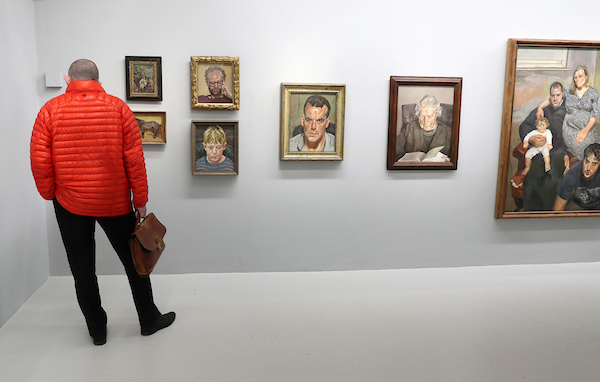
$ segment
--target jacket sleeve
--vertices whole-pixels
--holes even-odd
[[[38,114],[33,129],[30,145],[30,156],[31,168],[38,191],[44,199],[49,200],[53,199],[55,195],[55,176],[52,155],[52,138],[49,126],[50,125],[49,116],[44,107]]]
[[[146,171],[142,145],[141,133],[136,119],[132,112],[127,105],[123,103],[122,110],[123,126],[124,154],[124,162],[133,197],[133,203],[135,207],[144,207],[148,200],[148,188]]]

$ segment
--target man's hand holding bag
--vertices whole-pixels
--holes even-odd
[[[129,242],[130,247],[133,260],[137,273],[141,276],[146,276],[150,274],[164,250],[165,246],[163,238],[166,233],[166,227],[160,223],[153,213],[149,213],[145,219],[141,220],[139,214],[137,214],[137,224]]]

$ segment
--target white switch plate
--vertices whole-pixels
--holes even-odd
[[[63,75],[61,71],[49,71],[45,73],[45,79],[46,87],[51,88],[62,88],[63,84]]]

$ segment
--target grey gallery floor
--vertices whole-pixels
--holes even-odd
[[[154,275],[153,282],[157,303],[163,311],[176,310],[177,318],[174,325],[147,338],[140,335],[125,276],[104,276],[100,278],[103,302],[109,316],[108,343],[103,346],[93,346],[76,303],[71,278],[51,277],[0,330],[0,381],[263,381],[562,381],[600,381],[600,263],[578,264],[346,272]]]

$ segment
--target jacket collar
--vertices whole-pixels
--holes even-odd
[[[99,82],[90,80],[88,81],[73,81],[67,86],[66,92],[80,92],[84,91],[91,92],[98,92],[105,93],[105,90],[101,86]]]

